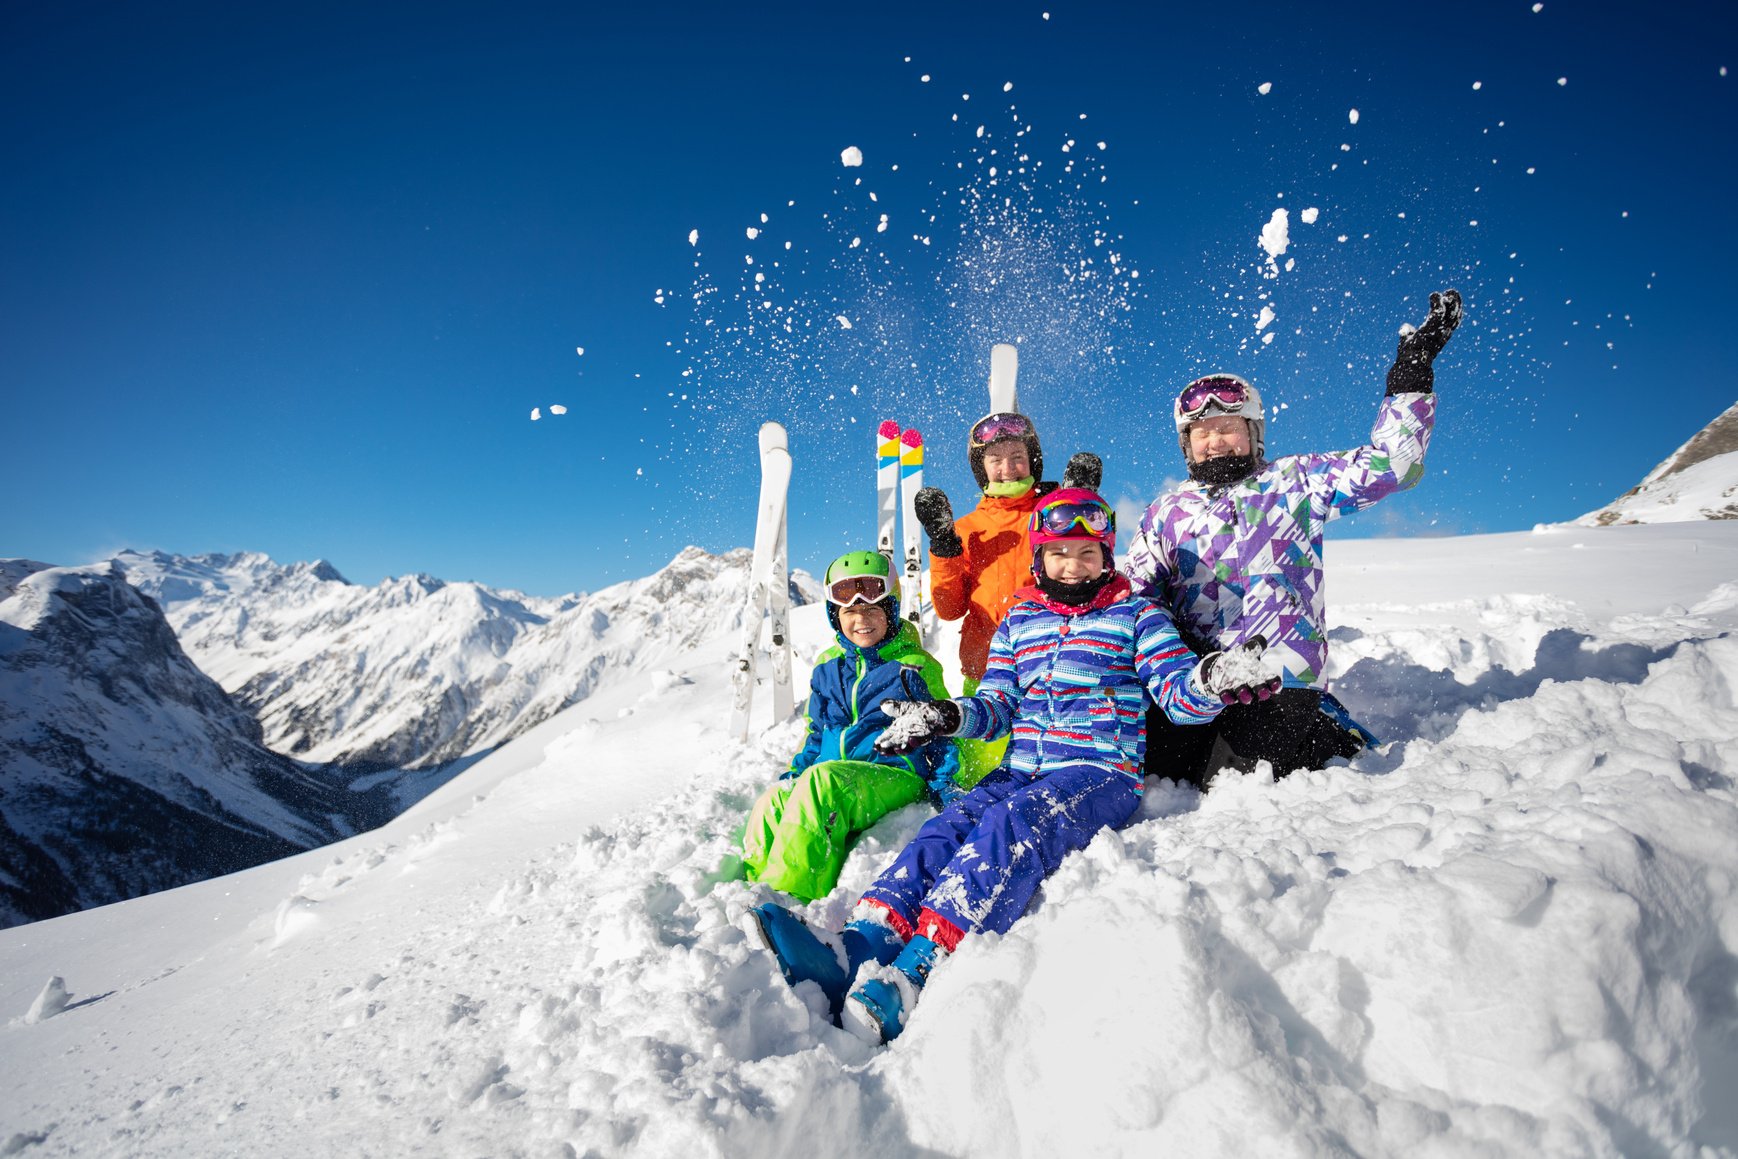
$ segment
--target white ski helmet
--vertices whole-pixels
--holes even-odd
[[[1264,461],[1265,435],[1265,413],[1261,396],[1255,387],[1239,376],[1223,373],[1215,373],[1197,379],[1185,386],[1174,401],[1173,416],[1181,450],[1188,462],[1188,429],[1198,419],[1220,415],[1235,415],[1248,420],[1252,452],[1257,462]]]

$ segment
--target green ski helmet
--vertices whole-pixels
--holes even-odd
[[[898,577],[889,559],[880,551],[850,551],[830,562],[824,574],[825,595],[829,622],[835,631],[840,631],[838,609],[854,603],[866,602],[882,609],[887,619],[889,639],[898,629],[900,590]]]

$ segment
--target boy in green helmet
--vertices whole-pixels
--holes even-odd
[[[953,781],[959,762],[952,742],[942,739],[904,757],[876,753],[873,744],[890,721],[879,705],[885,699],[946,699],[939,663],[919,646],[915,626],[898,617],[899,584],[886,557],[872,550],[839,556],[825,571],[827,611],[838,642],[821,655],[811,675],[805,741],[784,775],[754,804],[745,830],[743,858],[748,877],[808,902],[833,889],[854,837],[886,814],[927,796],[944,804],[960,792]]]

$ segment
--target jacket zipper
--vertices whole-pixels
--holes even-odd
[[[851,716],[845,728],[840,730],[839,751],[839,760],[847,759],[846,738],[849,726],[859,722],[862,715],[858,701],[861,683],[866,675],[867,667],[862,653],[859,649],[854,660],[856,672],[851,691]]]

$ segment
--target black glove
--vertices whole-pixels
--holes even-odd
[[[903,755],[913,752],[940,737],[952,735],[961,726],[962,716],[960,708],[950,700],[922,701],[888,699],[880,702],[880,709],[891,718],[891,722],[882,732],[873,745],[876,751],[885,755]]]
[[[1246,643],[1225,651],[1210,653],[1201,660],[1199,671],[1201,684],[1210,694],[1217,695],[1224,704],[1246,704],[1269,699],[1282,685],[1282,677],[1268,675],[1261,662],[1266,646],[1265,638],[1258,635]]]
[[[924,487],[917,492],[913,504],[917,519],[929,536],[931,556],[943,558],[953,558],[963,554],[963,544],[954,529],[954,518],[948,498],[940,488]]]
[[[1070,459],[1064,471],[1062,479],[1062,488],[1082,488],[1097,492],[1102,480],[1102,461],[1098,456],[1090,452],[1078,452]]]
[[[1391,395],[1409,392],[1432,392],[1434,377],[1432,363],[1459,324],[1463,313],[1461,297],[1455,289],[1432,293],[1430,314],[1419,328],[1399,340],[1395,362],[1388,372],[1386,394]]]

